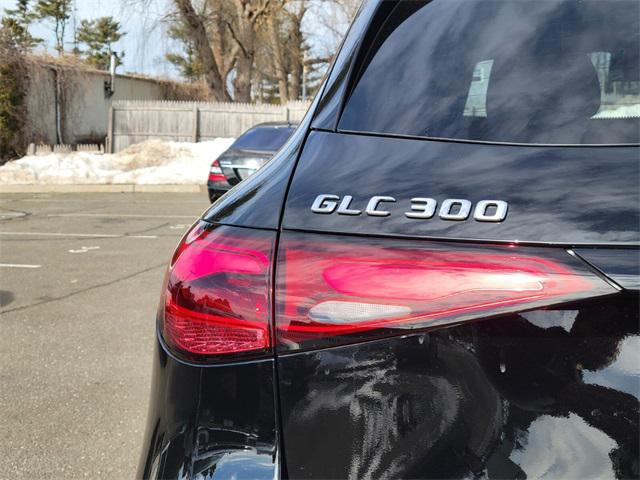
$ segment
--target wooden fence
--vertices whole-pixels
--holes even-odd
[[[150,139],[160,139],[170,141],[199,142],[221,137],[236,137],[251,127],[259,123],[273,121],[281,121],[300,122],[309,106],[309,102],[293,102],[283,106],[260,104],[146,101],[115,101],[110,109],[106,150],[110,153],[116,153],[132,145]]]

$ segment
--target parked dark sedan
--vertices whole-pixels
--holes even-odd
[[[636,0],[551,0],[531,2],[492,0],[373,1],[363,4],[321,90],[299,128],[272,161],[222,198],[185,234],[170,263],[160,303],[151,405],[139,476],[147,478],[590,478],[638,478],[640,442],[640,193],[640,6]]]
[[[269,122],[256,125],[244,133],[217,159],[212,163],[207,184],[209,197],[212,203],[238,183],[253,174],[259,169],[280,149],[293,133],[298,125],[285,122]]]

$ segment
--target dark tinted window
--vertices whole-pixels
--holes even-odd
[[[640,143],[640,0],[537,0],[533,1],[503,0],[434,0],[430,2],[400,1],[380,28],[378,36],[366,54],[340,122],[340,129],[417,136],[505,142],[552,144]]]
[[[269,151],[278,151],[296,129],[292,127],[268,127],[255,127],[246,132],[237,139],[231,147],[237,149]]]

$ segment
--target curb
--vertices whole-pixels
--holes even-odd
[[[35,184],[17,185],[0,185],[0,193],[202,193],[207,191],[206,185],[181,184],[151,185],[119,184]]]

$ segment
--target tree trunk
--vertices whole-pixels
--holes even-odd
[[[291,30],[291,79],[289,87],[289,100],[300,100],[304,57],[303,46],[303,37],[301,29],[301,24],[305,9],[304,2],[301,2],[300,11],[291,16],[292,27]]]
[[[251,102],[251,82],[253,62],[253,58],[248,58],[244,55],[240,54],[236,63],[236,75],[233,83],[234,87],[234,100],[238,102]]]
[[[58,56],[62,56],[64,52],[64,32],[62,24],[59,19],[55,19],[55,28],[56,46],[55,48],[58,54]]]
[[[284,60],[284,56],[281,43],[276,19],[274,14],[269,16],[267,21],[270,41],[273,54],[273,61],[278,81],[279,94],[281,103],[283,104],[287,103],[289,99],[288,94],[288,78]]]
[[[255,25],[257,13],[256,8],[264,9],[256,3],[253,6],[250,1],[244,0],[236,0],[237,31],[230,25],[231,32],[239,48],[238,55],[236,61],[236,76],[234,80],[234,100],[240,102],[251,102],[251,85],[255,54],[255,37],[256,39]]]
[[[291,81],[289,84],[289,98],[292,100],[298,100],[300,97],[302,81],[302,71],[304,59],[304,54],[301,47],[302,39],[302,34],[299,29],[300,25],[294,26],[291,33]]]
[[[202,66],[205,79],[209,89],[214,99],[218,101],[229,101],[231,100],[226,90],[225,85],[216,61],[213,51],[211,47],[203,19],[196,12],[190,0],[174,0],[187,28]]]
[[[208,5],[211,12],[212,16],[208,31],[209,43],[213,52],[215,60],[218,66],[225,90],[227,91],[226,95],[231,98],[227,88],[229,75],[235,66],[239,50],[239,46],[232,40],[231,46],[228,38],[225,34],[227,31],[227,24],[230,20],[225,16],[224,7],[224,2],[221,0],[208,0]]]

